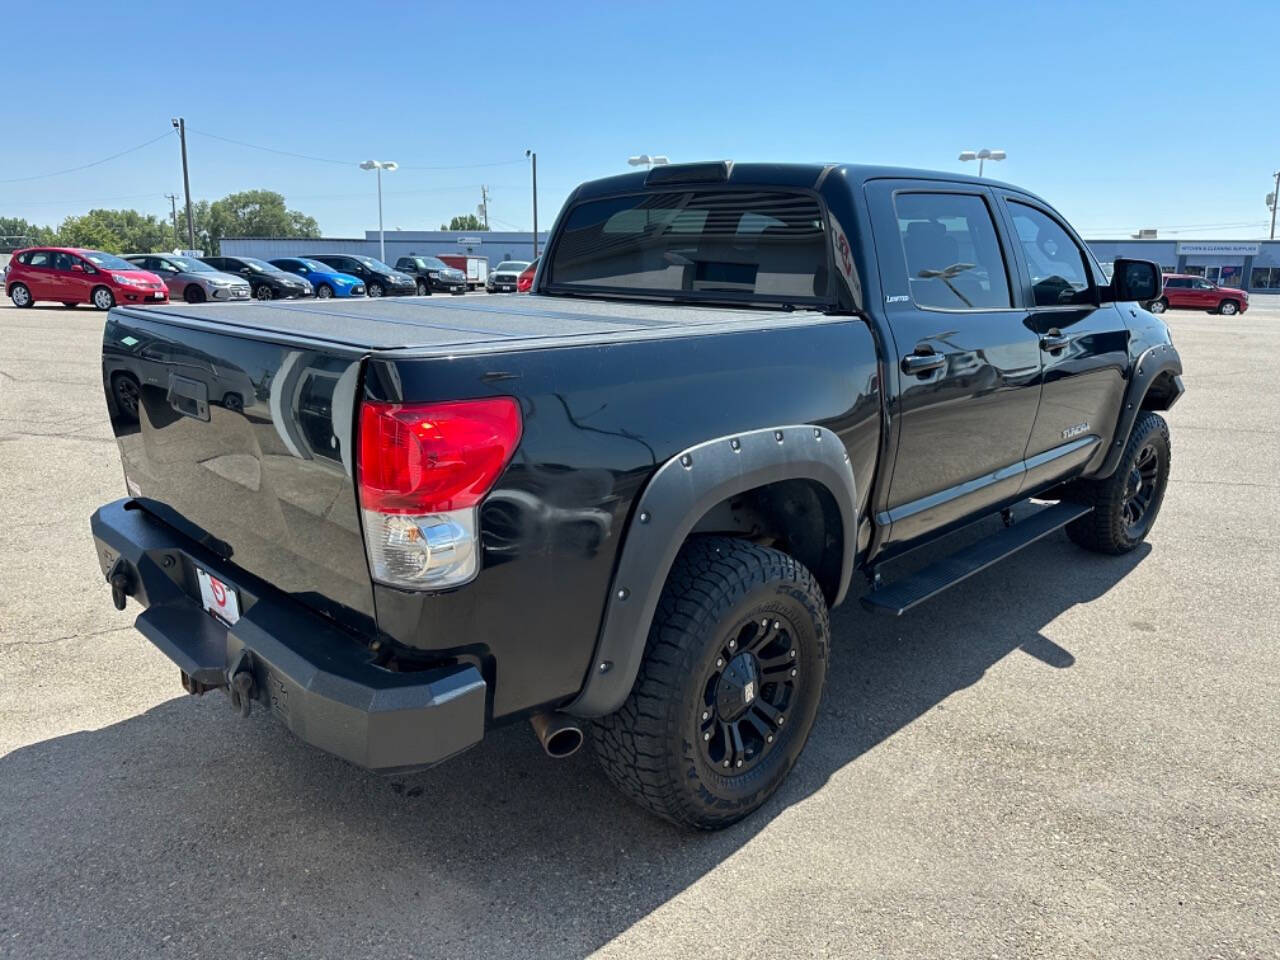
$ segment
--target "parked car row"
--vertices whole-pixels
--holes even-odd
[[[437,292],[461,295],[468,290],[467,274],[433,256],[400,256],[394,268],[374,258],[351,254],[322,254],[265,260],[244,256],[218,256],[196,257],[164,253],[117,255],[77,248],[48,247],[19,250],[5,269],[5,291],[17,307],[28,307],[39,301],[57,301],[70,308],[86,302],[103,311],[119,303],[166,303],[173,299],[190,303],[340,297],[427,296]],[[522,261],[505,261],[485,279],[488,292],[527,292],[531,284],[533,266]]]

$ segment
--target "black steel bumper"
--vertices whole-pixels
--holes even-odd
[[[188,689],[222,688],[247,691],[252,699],[270,710],[303,740],[364,768],[386,773],[424,767],[440,762],[481,740],[485,728],[486,683],[474,665],[457,665],[408,674],[390,671],[373,664],[373,654],[347,632],[217,557],[214,553],[146,513],[135,501],[124,499],[100,507],[90,519],[102,571],[145,608],[134,623],[139,631],[180,667]],[[226,626],[203,610],[196,575],[197,565],[238,591],[242,616],[233,626]]]

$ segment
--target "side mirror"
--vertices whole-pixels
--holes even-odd
[[[1160,266],[1151,261],[1118,258],[1114,261],[1112,282],[1110,287],[1111,299],[1117,302],[1150,302],[1159,298],[1163,290],[1163,278]]]
[[[85,269],[81,264],[75,263],[70,266],[71,272],[84,273]]]

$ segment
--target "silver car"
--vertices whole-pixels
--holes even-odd
[[[523,261],[503,261],[490,271],[486,280],[486,289],[488,293],[501,292],[516,292],[519,275],[529,266],[529,262]]]
[[[250,285],[241,277],[221,272],[198,259],[174,254],[128,254],[123,258],[157,275],[167,284],[171,300],[184,300],[189,303],[199,303],[209,301],[249,300],[251,296]]]

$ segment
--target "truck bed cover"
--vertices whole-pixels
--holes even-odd
[[[824,317],[820,313],[646,302],[616,302],[567,298],[505,296],[467,299],[440,296],[428,298],[384,298],[352,300],[185,304],[118,309],[138,317],[198,326],[212,324],[231,334],[237,327],[256,339],[302,339],[378,351],[469,353],[564,344],[568,341],[592,342],[657,338],[715,332],[717,328],[740,330],[749,325],[772,326],[811,323]]]

